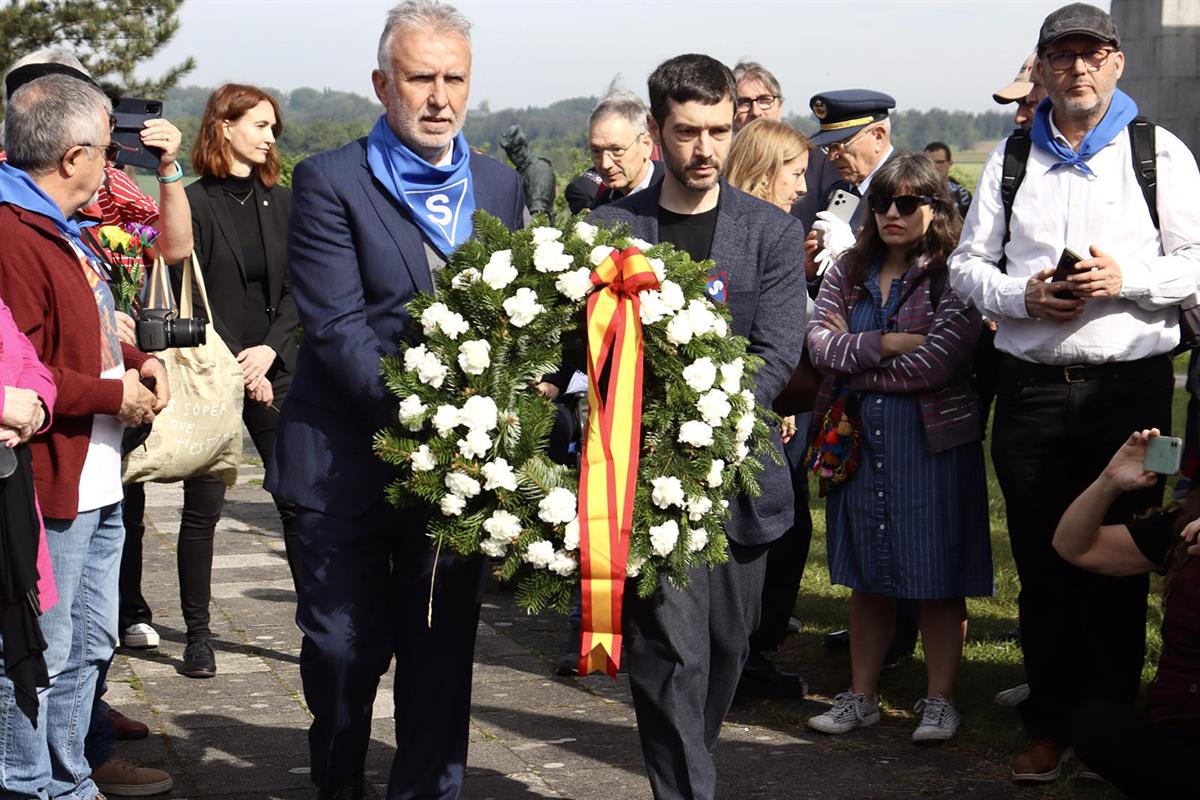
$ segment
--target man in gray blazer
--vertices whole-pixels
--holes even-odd
[[[766,362],[755,378],[757,403],[768,408],[791,376],[800,358],[805,325],[803,229],[799,222],[769,204],[734,189],[720,178],[732,139],[735,87],[731,70],[709,56],[682,55],[662,63],[649,78],[652,135],[660,142],[667,170],[662,183],[593,211],[595,220],[629,224],[635,236],[651,242],[669,241],[695,258],[715,261],[708,285],[710,299],[729,306],[734,334],[750,339],[749,352]],[[712,752],[749,650],[748,638],[758,622],[768,545],[793,523],[792,481],[780,454],[780,464],[766,458],[760,498],[730,497],[731,518],[725,526],[730,542],[730,561],[714,569],[694,569],[687,590],[678,590],[663,580],[655,596],[642,601],[632,586],[625,592],[625,648],[645,762],[655,798],[674,800],[711,800],[717,790]]]

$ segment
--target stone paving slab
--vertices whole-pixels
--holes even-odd
[[[249,468],[229,492],[225,515],[218,527],[213,576],[212,625],[219,672],[212,680],[191,680],[177,674],[185,640],[179,607],[174,549],[182,492],[178,485],[148,485],[144,589],[162,639],[157,650],[119,651],[110,674],[110,701],[124,712],[151,725],[148,740],[121,744],[122,755],[172,772],[177,787],[166,797],[193,800],[306,800],[316,796],[309,779],[306,732],[310,720],[297,667],[301,639],[294,623],[294,598],[273,503],[260,486],[261,469]],[[642,800],[650,797],[626,677],[558,678],[552,668],[564,639],[564,622],[556,616],[530,617],[515,607],[512,593],[492,589],[486,598],[479,630],[465,799],[472,800],[533,800],[538,797],[583,800]],[[716,748],[720,797],[753,800],[861,798],[1038,798],[1038,790],[1017,790],[1005,779],[999,761],[953,748],[917,749],[908,742],[909,727],[885,723],[847,738],[812,737],[797,721],[825,707],[818,702],[735,705]],[[394,745],[390,673],[381,680],[367,765],[371,797],[383,799]],[[1087,795],[1072,789],[1066,797],[1110,797],[1107,793]]]

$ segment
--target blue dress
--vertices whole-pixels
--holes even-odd
[[[917,395],[861,392],[862,448],[858,472],[849,480],[831,489],[827,501],[827,551],[832,583],[858,590],[904,599],[939,599],[993,595],[993,579],[985,466],[981,442],[973,442],[934,455],[928,451]],[[901,279],[893,280],[886,305],[881,302],[878,264],[872,271],[847,321],[850,333],[885,330],[900,300]]]

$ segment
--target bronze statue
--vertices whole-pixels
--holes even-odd
[[[542,212],[552,213],[555,193],[555,175],[550,161],[544,157],[535,155],[531,152],[525,134],[518,125],[512,125],[500,138],[500,144],[516,169],[522,176],[528,209],[532,215]]]

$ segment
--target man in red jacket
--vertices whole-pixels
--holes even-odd
[[[53,428],[31,441],[35,480],[45,519],[51,558],[60,592],[60,603],[40,617],[52,687],[42,693],[37,726],[16,713],[13,683],[0,679],[0,718],[10,719],[9,745],[0,755],[0,795],[35,797],[94,797],[97,793],[84,752],[85,725],[79,724],[79,709],[91,708],[98,667],[108,661],[116,641],[118,567],[124,531],[121,520],[121,429],[152,420],[170,399],[166,373],[160,362],[118,341],[114,298],[73,216],[94,197],[103,179],[106,152],[111,144],[111,105],[102,92],[81,80],[53,73],[30,82],[12,95],[4,126],[9,161],[0,168],[0,292],[43,363],[50,368],[59,396]],[[142,385],[142,378],[154,379],[154,392]]]

